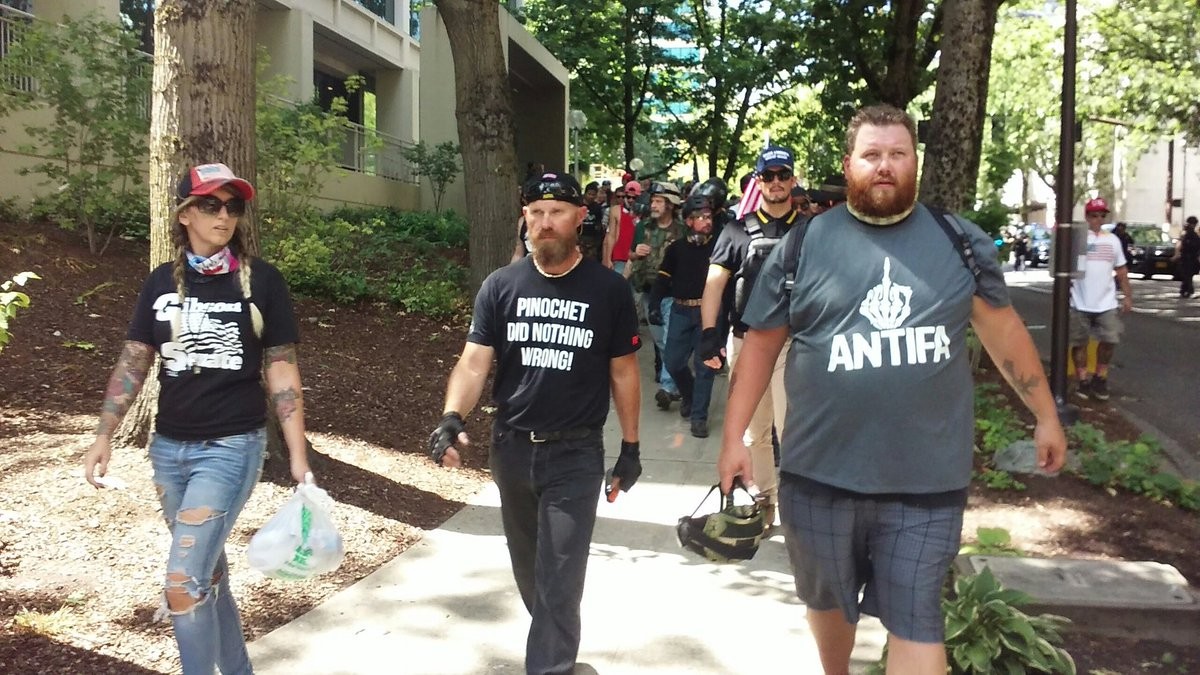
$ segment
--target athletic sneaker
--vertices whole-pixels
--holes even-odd
[[[1076,396],[1086,400],[1092,398],[1092,379],[1087,380],[1080,380],[1077,384],[1075,391]]]
[[[1093,398],[1100,401],[1105,401],[1109,400],[1109,393],[1107,385],[1107,378],[1095,377],[1091,379],[1090,388],[1090,393]]]
[[[655,394],[655,400],[658,407],[662,410],[668,410],[670,407],[672,399],[671,395],[663,389],[658,389]]]

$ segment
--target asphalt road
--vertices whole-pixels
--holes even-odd
[[[1109,381],[1111,395],[1110,404],[1116,406],[1145,431],[1163,440],[1179,469],[1195,478],[1200,478],[1200,354],[1200,298],[1182,299],[1178,298],[1178,283],[1162,275],[1145,281],[1139,277],[1131,279],[1134,296],[1134,311],[1124,317],[1125,329],[1121,344],[1117,347]],[[1029,327],[1044,361],[1050,362],[1052,281],[1048,273],[1043,269],[1005,273],[1014,305]]]

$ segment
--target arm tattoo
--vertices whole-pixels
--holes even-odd
[[[298,410],[302,400],[300,393],[294,388],[290,386],[280,391],[272,392],[270,398],[280,422],[285,422]]]
[[[1023,376],[1017,372],[1015,364],[1012,360],[1005,360],[1002,367],[1014,389],[1022,399],[1027,401],[1034,388],[1037,386],[1038,379],[1035,375]]]
[[[265,360],[268,367],[278,362],[282,362],[295,365],[297,362],[297,357],[295,344],[290,343],[283,345],[267,348],[264,353]]]
[[[109,379],[96,432],[97,436],[111,436],[140,391],[154,358],[154,348],[149,345],[127,340]]]

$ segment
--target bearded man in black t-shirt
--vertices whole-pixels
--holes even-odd
[[[431,457],[442,466],[461,466],[461,452],[470,445],[463,418],[478,402],[494,358],[497,364],[492,397],[497,409],[492,435],[490,470],[501,495],[501,516],[517,585],[532,619],[526,650],[526,673],[573,673],[580,639],[580,604],[600,488],[604,477],[602,433],[612,395],[622,432],[621,454],[610,473],[610,499],[633,486],[641,472],[638,436],[640,383],[636,352],[640,345],[634,300],[623,277],[579,253],[578,232],[586,213],[577,181],[567,174],[547,173],[530,180],[524,190],[531,255],[492,273],[480,287],[465,348],[450,376],[442,419],[430,438]]]

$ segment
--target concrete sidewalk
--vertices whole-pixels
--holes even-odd
[[[658,410],[653,404],[652,348],[641,350],[643,381],[641,436],[644,473],[635,487],[612,504],[600,502],[583,605],[583,633],[578,672],[608,675],[668,674],[693,675],[769,672],[820,673],[820,665],[804,617],[804,608],[795,597],[782,536],[764,542],[753,562],[716,566],[680,549],[674,529],[679,516],[689,515],[714,481],[727,378],[718,376],[708,439],[692,438],[675,405],[669,413]],[[303,616],[250,644],[250,654],[258,674],[376,674],[454,675],[521,674],[529,617],[517,593],[502,532],[497,491],[490,484],[469,505],[397,558]],[[886,636],[879,622],[869,618],[860,623],[853,670],[860,672],[878,657]],[[620,444],[619,429],[614,413],[605,428],[610,467]],[[715,510],[714,498],[702,512]]]

